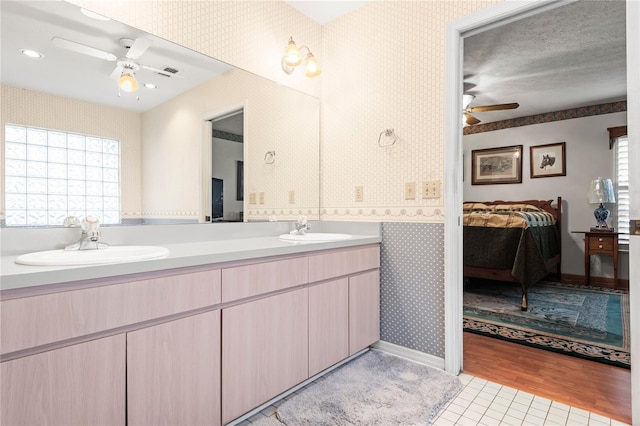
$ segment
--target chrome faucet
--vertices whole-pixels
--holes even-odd
[[[79,241],[66,247],[65,250],[87,250],[104,249],[108,247],[108,245],[99,241],[101,235],[100,230],[100,226],[98,218],[94,216],[87,216],[80,222],[75,216],[70,216],[65,219],[64,224],[65,227],[76,227],[80,226],[82,229],[82,233]]]
[[[300,216],[299,216],[295,225],[295,229],[290,232],[290,234],[297,235],[304,235],[306,231],[311,229],[307,222],[307,217],[303,215],[302,215]]]

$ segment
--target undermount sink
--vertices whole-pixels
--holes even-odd
[[[295,234],[285,234],[278,236],[282,240],[296,242],[326,242],[346,240],[352,238],[352,236],[348,234],[334,233],[306,233],[301,235]]]
[[[109,246],[109,248],[93,250],[66,250],[62,249],[36,252],[25,254],[20,256],[15,259],[15,263],[24,265],[45,266],[68,266],[119,263],[160,258],[168,256],[169,252],[167,248],[156,246]]]

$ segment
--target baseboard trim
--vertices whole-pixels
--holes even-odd
[[[381,340],[371,346],[373,349],[388,353],[442,370],[445,370],[445,359],[416,350]]]
[[[614,288],[615,281],[614,278],[605,277],[591,276],[590,279],[591,280],[590,285],[609,288]],[[585,284],[585,276],[583,275],[567,274],[563,273],[561,281],[576,284]],[[619,279],[618,289],[627,290],[629,289],[629,279]]]

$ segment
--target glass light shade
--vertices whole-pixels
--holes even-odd
[[[290,37],[285,53],[284,58],[284,63],[291,67],[299,66],[302,62],[302,57],[298,48],[292,38]]]
[[[120,89],[126,92],[135,92],[138,88],[138,83],[133,75],[127,73],[123,73],[119,79],[119,82],[118,82]]]
[[[589,194],[589,202],[594,204],[605,203],[615,203],[615,195],[612,180],[610,179],[604,179],[600,177],[592,181],[590,185]]]
[[[463,99],[462,103],[463,109],[466,109],[471,102],[472,102],[475,97],[475,95],[469,94],[463,94]]]
[[[307,56],[306,60],[305,69],[305,75],[308,77],[313,77],[317,76],[321,74],[321,70],[314,56],[310,53]]]

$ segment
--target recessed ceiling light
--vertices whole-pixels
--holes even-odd
[[[109,18],[104,16],[86,9],[82,8],[81,7],[81,12],[85,15],[93,19],[104,21],[107,21],[111,19]]]
[[[144,86],[145,87],[149,89],[155,89],[158,87],[155,84],[151,83],[145,83]]]
[[[21,49],[21,53],[30,58],[39,59],[44,57],[45,56],[41,53],[31,49]]]

